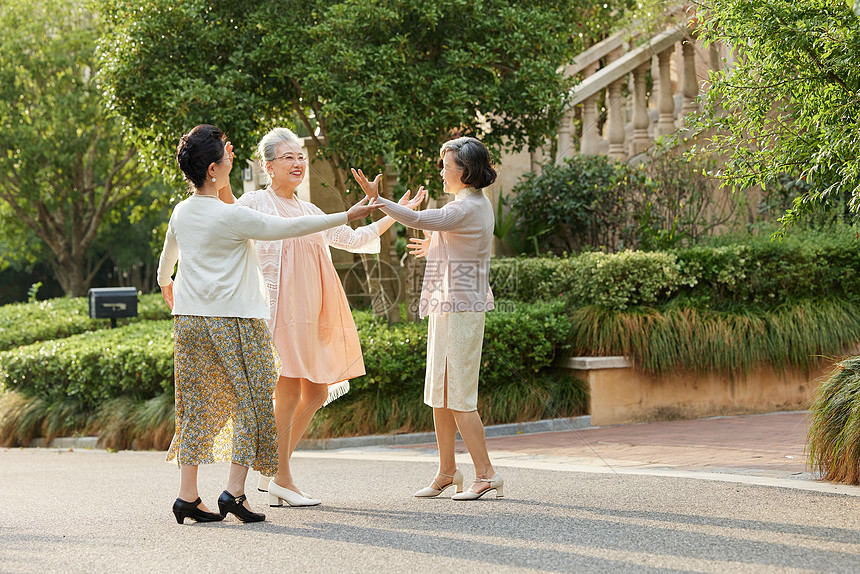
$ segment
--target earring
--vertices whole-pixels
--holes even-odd
[[[211,180],[214,184],[217,181],[215,177],[214,176]]]

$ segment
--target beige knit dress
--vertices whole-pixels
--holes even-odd
[[[491,204],[481,191],[474,188],[465,188],[456,195],[456,199],[441,208],[415,212],[380,197],[382,211],[409,227],[432,232],[419,307],[420,317],[429,316],[429,325],[424,397],[425,404],[435,408],[446,408],[467,413],[477,409],[477,394],[484,330],[485,312],[494,309],[493,298],[488,279],[491,248],[495,220]]]

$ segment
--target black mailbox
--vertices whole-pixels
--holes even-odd
[[[89,318],[111,318],[111,326],[116,328],[116,319],[122,317],[134,317],[138,315],[138,298],[137,289],[133,287],[121,287],[117,288],[90,288],[89,293]]]

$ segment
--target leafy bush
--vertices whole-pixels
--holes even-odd
[[[667,305],[676,308],[719,309],[727,310],[775,308],[788,302],[829,297],[851,301],[860,300],[860,291],[855,287],[860,275],[860,243],[854,230],[847,226],[836,226],[825,230],[807,233],[775,242],[766,237],[748,238],[747,243],[705,245],[663,252],[584,253],[578,256],[505,259],[492,259],[490,277],[494,293],[508,298],[531,303],[565,297],[571,306],[595,305],[599,308],[621,310],[642,305]]]
[[[106,329],[110,323],[103,319],[90,319],[88,313],[88,301],[86,297],[70,298],[66,297],[28,303],[17,303],[0,306],[0,351],[36,342],[57,339],[93,330]],[[118,326],[140,321],[169,319],[170,312],[161,295],[157,294],[140,295],[138,306],[139,317],[118,320]]]
[[[574,156],[559,164],[546,165],[541,171],[526,174],[506,202],[514,207],[516,239],[509,239],[510,232],[504,234],[504,240],[515,252],[563,254],[587,250],[666,249],[695,243],[721,229],[741,223],[746,213],[743,195],[733,196],[728,190],[720,189],[703,173],[710,164],[708,157],[683,158],[677,150],[657,147],[637,166],[611,160],[605,156]],[[497,214],[497,227],[502,222],[509,226],[507,219]]]
[[[173,390],[173,360],[172,321],[136,322],[123,328],[94,331],[47,342],[33,344],[0,353],[0,388],[17,390],[29,396],[37,396],[53,402],[62,402],[71,398],[80,401],[84,408],[91,408],[107,400],[125,396],[141,399],[149,399],[163,392]]]
[[[528,172],[512,191],[516,198],[509,201],[517,217],[515,228],[521,239],[518,248],[534,253],[549,251],[557,253],[577,251],[590,246],[614,245],[618,239],[614,233],[622,216],[624,191],[633,175],[625,163],[615,162],[604,156],[588,156],[576,155],[559,165],[551,164],[543,168],[540,173]]]
[[[829,378],[819,386],[815,400],[810,409],[811,423],[807,438],[808,464],[820,473],[825,480],[855,485],[860,484],[860,357],[855,356],[838,364]]]
[[[17,422],[0,425],[0,443],[8,443],[12,435],[28,441],[34,432],[95,432],[115,445],[162,444],[172,411],[165,408],[164,396],[173,396],[173,363],[172,320],[135,323],[118,329],[93,331],[49,342],[36,343],[0,353],[0,389],[19,398],[6,400],[6,415],[0,404],[0,416]],[[566,387],[578,385],[574,379],[548,376],[547,369],[560,351],[566,350],[570,329],[562,302],[536,305],[517,304],[512,312],[496,312],[487,314],[484,354],[480,383],[489,411],[482,413],[487,421],[512,422],[546,412],[560,412],[562,417],[582,412],[585,404],[583,390],[572,391]],[[352,391],[325,409],[315,418],[317,431],[339,435],[352,432],[387,432],[405,428],[432,429],[432,411],[422,404],[427,332],[427,322],[386,325],[370,312],[354,312],[368,374],[352,381]],[[68,423],[50,423],[61,411]],[[495,396],[502,396],[523,401],[510,405]]]

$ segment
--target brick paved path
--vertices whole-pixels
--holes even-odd
[[[581,459],[580,464],[603,464],[602,459],[614,466],[663,466],[708,470],[758,470],[766,473],[797,474],[807,472],[805,461],[806,413],[801,412],[623,425],[574,431],[528,434],[487,439],[490,451]],[[458,452],[465,452],[463,445],[458,442]],[[410,448],[426,448],[433,445],[416,445]]]

